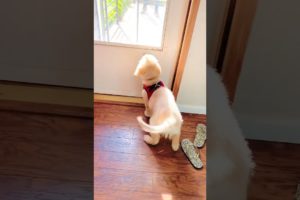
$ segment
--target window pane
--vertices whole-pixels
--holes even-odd
[[[167,0],[94,0],[95,4],[94,19],[94,40],[106,42],[128,44],[141,45],[155,47],[161,47],[163,36]]]

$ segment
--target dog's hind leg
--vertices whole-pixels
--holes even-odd
[[[177,134],[173,136],[172,139],[172,147],[173,151],[177,151],[179,149],[180,141],[179,142],[180,138],[180,134]]]
[[[148,144],[153,145],[157,145],[159,143],[160,139],[160,134],[156,134],[152,133],[152,135],[150,132],[150,135],[145,135],[144,137],[144,141]]]

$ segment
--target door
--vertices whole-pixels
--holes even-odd
[[[95,0],[94,25],[94,93],[119,95],[141,97],[141,81],[132,75],[139,60],[143,54],[148,53],[154,54],[159,60],[162,67],[162,79],[169,88],[171,87],[175,71],[187,13],[189,1],[175,0]]]
[[[29,0],[27,1],[5,1],[5,5],[1,5],[0,10],[1,38],[0,36],[0,65],[1,69],[0,76],[0,80],[16,81],[21,82],[66,86],[85,88],[93,88],[93,56],[92,52],[93,40],[93,25],[91,15],[93,8],[93,3],[88,1],[77,1],[59,0],[43,1]]]

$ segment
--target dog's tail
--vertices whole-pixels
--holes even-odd
[[[176,123],[176,119],[172,118],[174,117],[169,118],[162,123],[163,124],[157,125],[150,125],[144,122],[141,116],[139,116],[138,115],[137,120],[142,129],[147,132],[154,133],[158,134],[164,132],[167,128]]]

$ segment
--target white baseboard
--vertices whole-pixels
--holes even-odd
[[[299,118],[291,118],[280,116],[263,116],[251,115],[241,114],[235,113],[238,121],[245,137],[248,139],[260,140],[278,142],[283,142],[300,144],[300,127]]]
[[[206,114],[206,107],[202,106],[196,106],[186,105],[178,104],[179,109],[180,111],[185,113],[200,114]]]

